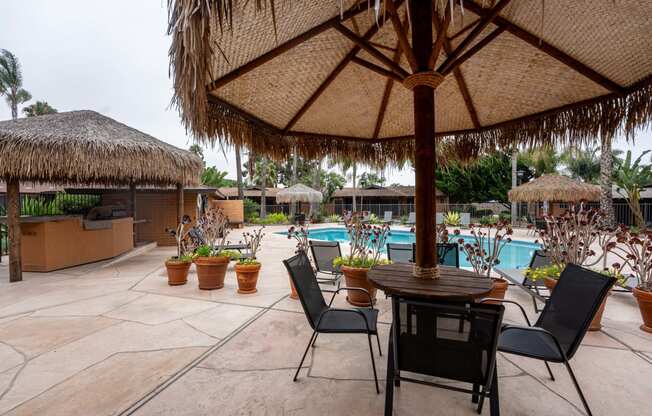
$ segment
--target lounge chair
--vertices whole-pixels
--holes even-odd
[[[410,212],[408,216],[408,218],[406,222],[406,225],[415,225],[416,223],[416,213],[414,212]]]
[[[542,281],[533,281],[525,276],[525,269],[507,269],[495,268],[496,273],[513,284],[526,291],[532,298],[534,309],[537,314],[541,310],[538,305],[537,301],[544,302],[549,298],[541,293],[541,291],[546,289]],[[534,269],[547,266],[551,264],[551,261],[547,255],[543,250],[535,250],[528,267]]]
[[[470,225],[471,221],[471,214],[469,213],[460,213],[460,219],[461,225],[467,227]]]
[[[393,221],[393,211],[384,211],[384,214],[383,223],[387,224],[391,224]]]
[[[562,273],[556,286],[534,326],[531,325],[524,308],[516,302],[502,299],[483,299],[482,303],[489,300],[518,305],[528,326],[507,325],[503,327],[498,342],[498,351],[527,357],[544,361],[551,379],[556,380],[547,362],[563,363],[567,370],[588,415],[592,415],[591,411],[569,363],[579,347],[594,316],[613,285],[617,279],[569,263]]]
[[[293,380],[296,381],[309,349],[314,346],[319,333],[336,333],[347,334],[358,333],[367,335],[377,394],[380,394],[371,338],[373,334],[377,338],[379,353],[382,357],[381,347],[377,329],[378,310],[372,307],[343,309],[331,307],[336,295],[342,290],[356,290],[364,292],[369,296],[370,306],[372,302],[369,292],[361,288],[351,288],[341,287],[334,291],[325,291],[334,294],[328,305],[321,291],[315,274],[305,253],[301,252],[295,256],[283,261],[295,287],[305,314],[313,333],[299,364]]]
[[[392,310],[394,323],[390,335],[385,400],[385,415],[392,415],[394,388],[399,387],[401,382],[412,382],[469,394],[473,403],[478,403],[477,411],[480,415],[486,396],[490,401],[490,416],[498,416],[499,412],[498,382],[496,364],[496,347],[499,336],[504,310],[502,305],[479,304],[471,302],[465,303],[431,302],[401,297],[394,297]],[[437,380],[412,377],[411,373],[439,378]],[[459,382],[454,384],[442,382],[440,378]],[[460,383],[468,383],[469,387]],[[404,376],[402,372],[409,372]]]
[[[333,266],[333,260],[337,257],[341,257],[341,250],[339,242],[310,240],[309,242],[311,253],[315,263],[315,272],[319,275],[323,275],[326,277],[317,277],[317,280],[321,283],[331,284],[339,287],[342,275],[338,267]]]

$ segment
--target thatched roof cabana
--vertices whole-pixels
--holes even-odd
[[[73,111],[0,122],[0,177],[17,179],[24,181],[44,182],[60,184],[93,184],[120,185],[139,184],[162,185],[196,185],[203,166],[201,160],[192,153],[175,147],[140,131],[93,111]]]
[[[315,203],[320,203],[324,197],[321,192],[307,186],[299,183],[283,189],[279,190],[276,196],[276,203],[294,203],[298,202]]]
[[[183,185],[197,185],[203,165],[200,158],[190,152],[176,148],[153,137],[93,111],[73,111],[0,122],[0,176],[7,181],[7,209],[9,241],[10,281],[18,281],[22,279],[20,239],[21,235],[19,220],[20,212],[19,194],[21,181],[44,182],[62,185],[84,184],[111,185],[129,185],[131,189],[131,209],[135,212],[135,185],[177,186],[178,214],[183,215]]]
[[[597,201],[600,197],[600,186],[580,182],[569,177],[555,174],[546,174],[532,180],[513,189],[508,192],[508,197],[510,202],[540,202],[544,201],[557,202],[569,202],[574,203],[582,201]]]
[[[416,173],[416,273],[432,277],[435,272],[435,164],[442,149],[454,153],[462,160],[499,147],[512,148],[516,143],[531,145],[586,142],[600,136],[607,140],[620,131],[629,136],[652,120],[652,0],[617,2],[610,0],[583,2],[534,0],[377,0],[233,1],[221,0],[169,0],[170,68],[174,79],[175,97],[183,122],[203,142],[243,145],[281,160],[295,150],[307,158],[353,158],[375,164],[413,159]]]

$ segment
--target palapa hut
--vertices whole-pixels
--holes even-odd
[[[617,2],[610,0],[583,2],[539,0],[374,0],[235,1],[217,0],[169,0],[170,65],[174,79],[175,99],[185,124],[202,142],[242,145],[277,158],[286,158],[294,149],[307,158],[354,158],[375,164],[413,159],[416,172],[416,273],[430,278],[436,274],[434,165],[441,149],[454,149],[460,157],[469,157],[503,146],[583,142],[601,137],[607,142],[617,131],[630,135],[649,121],[652,114],[652,48],[649,41],[652,30],[652,0]]]
[[[513,189],[508,192],[508,197],[510,202],[519,202],[534,203],[543,202],[543,208],[544,214],[556,215],[566,210],[568,203],[575,204],[584,201],[596,201],[600,199],[601,190],[599,186],[591,184],[584,183],[562,175],[552,174],[545,174]]]
[[[276,196],[276,203],[285,203],[292,204],[304,202],[310,204],[310,208],[309,215],[312,215],[312,211],[313,205],[318,204],[322,202],[323,196],[321,192],[307,186],[299,183],[283,189],[279,190]]]
[[[135,196],[135,186],[142,184],[165,186],[172,185],[177,187],[180,207],[183,203],[183,186],[196,184],[203,164],[197,156],[156,139],[146,134],[93,111],[72,111],[55,114],[0,122],[0,176],[7,182],[7,217],[10,246],[10,281],[21,280],[19,208],[19,182],[25,181],[67,185],[79,184],[128,185]]]

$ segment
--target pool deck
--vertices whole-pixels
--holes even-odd
[[[321,335],[296,384],[291,377],[311,333],[298,301],[289,299],[288,276],[280,260],[293,255],[294,241],[273,233],[287,227],[268,227],[260,258],[263,265],[257,294],[237,295],[234,272],[230,267],[223,290],[199,291],[193,267],[187,286],[168,287],[163,262],[174,250],[160,247],[116,263],[102,262],[51,273],[26,273],[24,282],[8,284],[6,261],[0,265],[0,415],[215,415],[382,415],[384,395],[375,395],[366,341],[362,335]],[[633,296],[618,292],[609,298],[601,331],[588,334],[572,363],[595,415],[649,415],[650,383],[652,379],[652,335],[639,331],[640,316]],[[541,362],[499,353],[498,362],[502,415],[583,415],[581,404],[562,365],[551,364],[558,381],[550,381]],[[476,415],[468,396],[450,391],[404,383],[395,395],[395,415]],[[386,350],[390,318],[390,303],[379,293],[381,346]],[[521,302],[535,319],[528,296],[511,286],[507,297]],[[385,378],[385,358],[375,353],[380,377]],[[522,322],[514,309],[507,309],[505,321]],[[517,232],[515,238],[533,241]],[[335,304],[345,307],[343,295]]]

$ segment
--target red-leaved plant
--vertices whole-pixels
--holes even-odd
[[[490,276],[493,267],[500,263],[499,257],[503,249],[507,243],[511,242],[511,236],[513,233],[511,226],[507,221],[502,220],[492,224],[483,225],[475,224],[469,224],[469,232],[473,239],[469,243],[463,238],[458,238],[457,242],[471,265],[475,273],[479,275]],[[453,235],[460,236],[460,230],[456,229]]]

